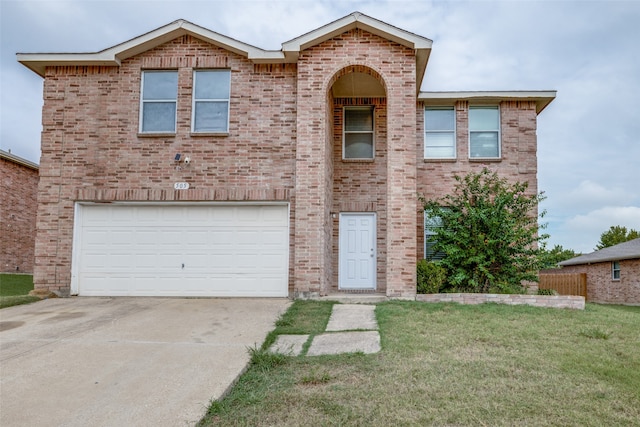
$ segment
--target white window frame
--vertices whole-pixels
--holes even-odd
[[[502,143],[501,138],[501,111],[499,106],[491,105],[476,105],[472,106],[469,106],[468,117],[468,141],[469,159],[501,159],[502,152],[501,151],[501,147]],[[471,143],[471,136],[472,132],[495,132],[497,135],[497,146],[498,152],[496,157],[488,157],[472,156]],[[497,114],[498,121],[497,125],[497,129],[471,129],[471,122],[470,118],[471,114],[471,110],[475,109],[477,110],[482,109],[487,109],[496,110]]]
[[[164,69],[162,70],[143,70],[141,74],[140,99],[139,112],[139,133],[150,134],[175,134],[177,130],[177,111],[178,107],[177,103],[179,83],[176,83],[176,97],[173,99],[164,99],[144,100],[144,90],[145,76],[152,73],[175,73],[177,76],[178,70]],[[173,131],[145,131],[143,122],[144,118],[144,108],[145,104],[156,103],[168,103],[171,102],[175,104],[175,109]]]
[[[612,280],[617,281],[619,281],[621,277],[621,273],[620,262],[618,261],[613,261],[611,262],[612,270]]]
[[[231,77],[231,69],[199,69],[197,70],[193,70],[193,82],[192,103],[191,126],[191,133],[208,134],[226,134],[229,132],[230,112]],[[197,74],[200,72],[225,72],[229,74],[229,94],[227,98],[201,98],[203,99],[196,98]],[[226,102],[227,106],[227,120],[224,130],[196,130],[196,108],[197,102],[212,103],[217,103]]]
[[[444,106],[442,107],[425,107],[424,112],[424,143],[423,152],[424,159],[457,159],[457,117],[455,107],[448,107]],[[429,156],[427,153],[427,136],[430,134],[453,134],[453,156]],[[453,112],[453,129],[449,130],[427,130],[427,111],[433,111],[435,110],[447,110]]]
[[[343,108],[342,145],[342,160],[371,160],[375,159],[375,111],[374,106],[346,106]],[[357,158],[353,157],[346,157],[346,134],[371,134],[372,152],[372,157],[361,157]],[[367,110],[371,113],[372,123],[372,127],[371,131],[346,131],[346,115],[348,110],[359,110],[363,111]]]

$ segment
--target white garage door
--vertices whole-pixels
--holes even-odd
[[[175,204],[153,205],[98,204],[94,205],[78,205],[75,229],[71,292],[86,296],[259,296],[282,297],[288,295],[288,207],[284,205],[185,205]]]

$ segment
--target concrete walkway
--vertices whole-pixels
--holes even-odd
[[[307,352],[307,356],[329,355],[335,354],[361,352],[368,354],[380,352],[380,339],[377,322],[375,316],[375,305],[345,304],[335,304],[324,334],[315,335]],[[309,339],[309,335],[280,335],[270,349],[273,352],[296,356],[302,353],[303,347]]]

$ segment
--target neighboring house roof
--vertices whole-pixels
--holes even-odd
[[[640,237],[614,246],[609,247],[587,254],[558,263],[561,266],[588,264],[611,261],[615,261],[640,258]]]
[[[441,106],[454,105],[456,101],[464,100],[476,102],[495,102],[507,100],[513,100],[524,101],[528,100],[536,102],[536,112],[538,114],[551,103],[556,96],[557,91],[549,90],[544,91],[464,91],[442,92],[420,92],[418,96],[418,101],[423,101],[425,105]]]
[[[95,53],[17,53],[18,61],[44,78],[46,66],[67,66],[71,65],[88,66],[119,66],[123,60],[151,49],[183,35],[188,34],[207,42],[246,57],[256,63],[296,63],[300,52],[352,29],[359,28],[412,49],[416,51],[417,86],[420,87],[426,68],[432,45],[432,40],[403,30],[358,12],[354,12],[331,23],[282,44],[282,50],[266,50],[238,41],[181,19],[123,43]]]
[[[35,163],[28,160],[22,158],[4,150],[0,150],[0,158],[38,171],[39,169],[39,165]]]

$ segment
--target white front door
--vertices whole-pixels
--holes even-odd
[[[341,213],[339,220],[339,289],[376,289],[376,238],[375,234],[376,226],[376,218],[375,213]]]

